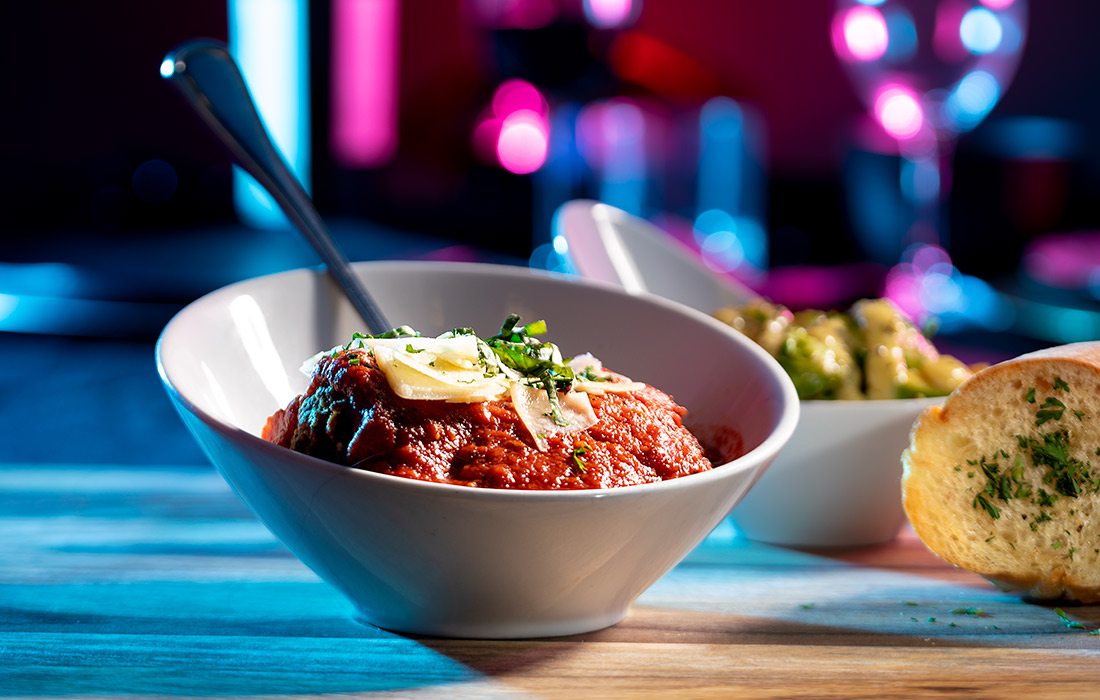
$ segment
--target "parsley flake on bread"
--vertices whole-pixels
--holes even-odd
[[[914,424],[909,448],[903,454],[902,492],[905,510],[918,536],[931,550],[950,563],[982,575],[1003,588],[1041,599],[1062,598],[1088,603],[1100,602],[1100,341],[1061,346],[1029,354],[984,369],[958,388],[942,405],[928,408]]]

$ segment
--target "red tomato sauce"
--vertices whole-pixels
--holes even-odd
[[[322,359],[307,391],[268,419],[261,435],[268,441],[336,463],[413,479],[478,487],[520,489],[575,489],[616,487],[661,481],[713,468],[702,445],[681,423],[686,410],[665,393],[649,386],[640,391],[589,396],[599,422],[584,431],[550,436],[548,451],[540,451],[508,399],[469,404],[408,400],[396,396],[370,356],[363,356],[362,364],[352,366],[349,353]]]

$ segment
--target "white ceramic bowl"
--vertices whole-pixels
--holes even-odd
[[[902,471],[900,456],[909,441],[909,433],[914,420],[926,407],[943,402],[942,398],[869,401],[802,401],[800,420],[794,436],[753,489],[733,511],[730,518],[744,535],[758,541],[795,547],[826,548],[872,545],[894,539],[905,520],[900,487]]]
[[[354,266],[393,323],[407,323],[430,335],[467,324],[485,336],[496,331],[507,313],[548,320],[550,336],[568,355],[590,350],[611,368],[666,390],[690,410],[686,423],[703,434],[714,428],[734,429],[742,435],[748,453],[711,471],[664,482],[609,490],[521,492],[427,483],[338,466],[267,443],[257,436],[266,418],[307,385],[297,369],[302,360],[361,331],[350,308],[322,272],[301,270],[249,280],[212,293],[187,306],[165,329],[156,348],[159,372],[186,425],[228,482],[275,535],[305,563],[354,602],[368,622],[388,629],[431,635],[501,638],[561,635],[597,629],[621,620],[634,598],[679,561],[728,514],[786,442],[797,423],[798,403],[792,384],[767,354],[708,317],[657,298],[632,296],[610,286],[516,268],[462,263],[361,263]]]

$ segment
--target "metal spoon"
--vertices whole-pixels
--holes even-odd
[[[272,196],[291,221],[323,260],[329,273],[360,315],[370,333],[381,333],[392,328],[377,304],[354,274],[347,259],[336,245],[304,189],[272,142],[261,121],[239,68],[223,43],[209,40],[183,43],[168,53],[161,65],[160,74],[177,88],[210,129],[228,149],[236,162],[257,180]]]

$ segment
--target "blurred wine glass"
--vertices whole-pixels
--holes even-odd
[[[874,120],[898,143],[902,160],[901,193],[915,206],[915,217],[907,241],[909,245],[949,247],[945,199],[950,191],[952,158],[958,135],[977,126],[999,101],[1016,71],[1025,40],[1028,12],[1028,0],[838,0],[831,28],[833,48]]]

